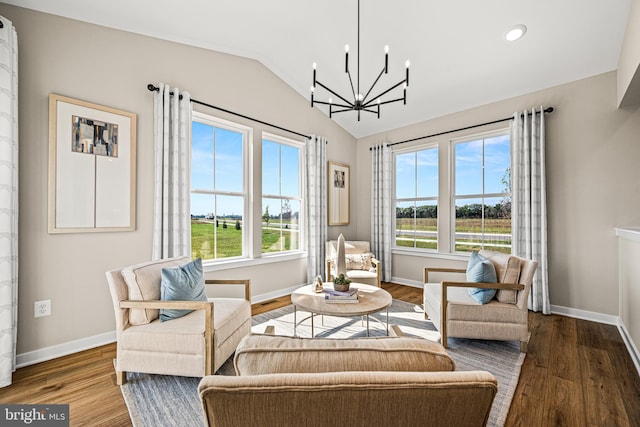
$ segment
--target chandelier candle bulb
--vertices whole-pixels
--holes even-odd
[[[345,45],[345,73],[347,73],[349,72],[348,65],[349,45],[347,45],[349,44]]]
[[[409,84],[409,70],[410,62],[411,61],[407,60],[405,66],[406,64],[406,86],[410,85]],[[406,87],[405,88],[406,90]]]
[[[385,74],[388,74],[388,58],[389,46],[387,45],[385,45]]]

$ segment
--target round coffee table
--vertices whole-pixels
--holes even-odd
[[[294,307],[294,336],[297,336],[296,329],[298,324],[311,317],[311,335],[314,336],[314,314],[344,317],[366,316],[367,337],[369,334],[369,315],[386,309],[386,332],[389,336],[388,308],[392,302],[392,297],[386,290],[374,286],[352,282],[349,287],[358,289],[359,303],[329,303],[325,302],[325,292],[317,293],[313,290],[313,285],[306,285],[299,288],[294,291],[291,296],[291,300]],[[298,309],[309,312],[310,316],[297,321],[297,313]],[[323,284],[325,289],[333,289],[333,283],[327,282]]]

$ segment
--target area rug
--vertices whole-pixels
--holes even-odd
[[[199,378],[127,373],[127,381],[121,388],[134,427],[161,426],[204,426],[204,420],[197,392]],[[498,379],[498,392],[491,410],[488,426],[503,426],[518,382],[520,371],[525,355],[519,351],[519,342],[511,342],[472,340],[449,338],[448,352],[456,363],[456,370],[485,370],[490,372]],[[430,321],[424,319],[424,313],[420,306],[395,300],[389,309],[389,324],[398,325],[405,336],[413,336],[437,341],[441,338]],[[314,333],[316,337],[338,338],[361,337],[366,336],[366,325],[361,318],[345,318],[326,316],[316,316],[314,320]],[[293,335],[294,313],[291,305],[253,317],[253,332],[262,333],[267,325],[273,325],[277,335]],[[386,335],[385,312],[370,316],[370,336]],[[296,329],[298,336],[309,337],[311,333],[310,320],[306,319]],[[215,375],[235,375],[231,358],[219,370]],[[298,311],[298,321],[309,315]]]

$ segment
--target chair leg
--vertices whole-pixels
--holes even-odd
[[[126,372],[117,370],[117,359],[113,359],[113,362],[116,375],[116,385],[120,386],[124,384],[126,381]]]
[[[531,335],[530,331],[527,336],[527,339],[525,340],[520,341],[520,351],[523,353],[527,353],[528,349],[528,345]]]

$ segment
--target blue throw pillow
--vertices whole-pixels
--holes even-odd
[[[204,276],[201,258],[197,259],[182,266],[170,268],[163,268],[161,274],[161,300],[166,301],[207,301],[205,290]],[[165,321],[178,318],[190,313],[194,310],[160,309],[160,320]]]
[[[492,262],[487,258],[475,251],[473,251],[468,264],[466,274],[468,282],[497,283],[497,278],[495,268]],[[468,288],[469,295],[475,300],[482,304],[487,304],[495,295],[498,289]]]

